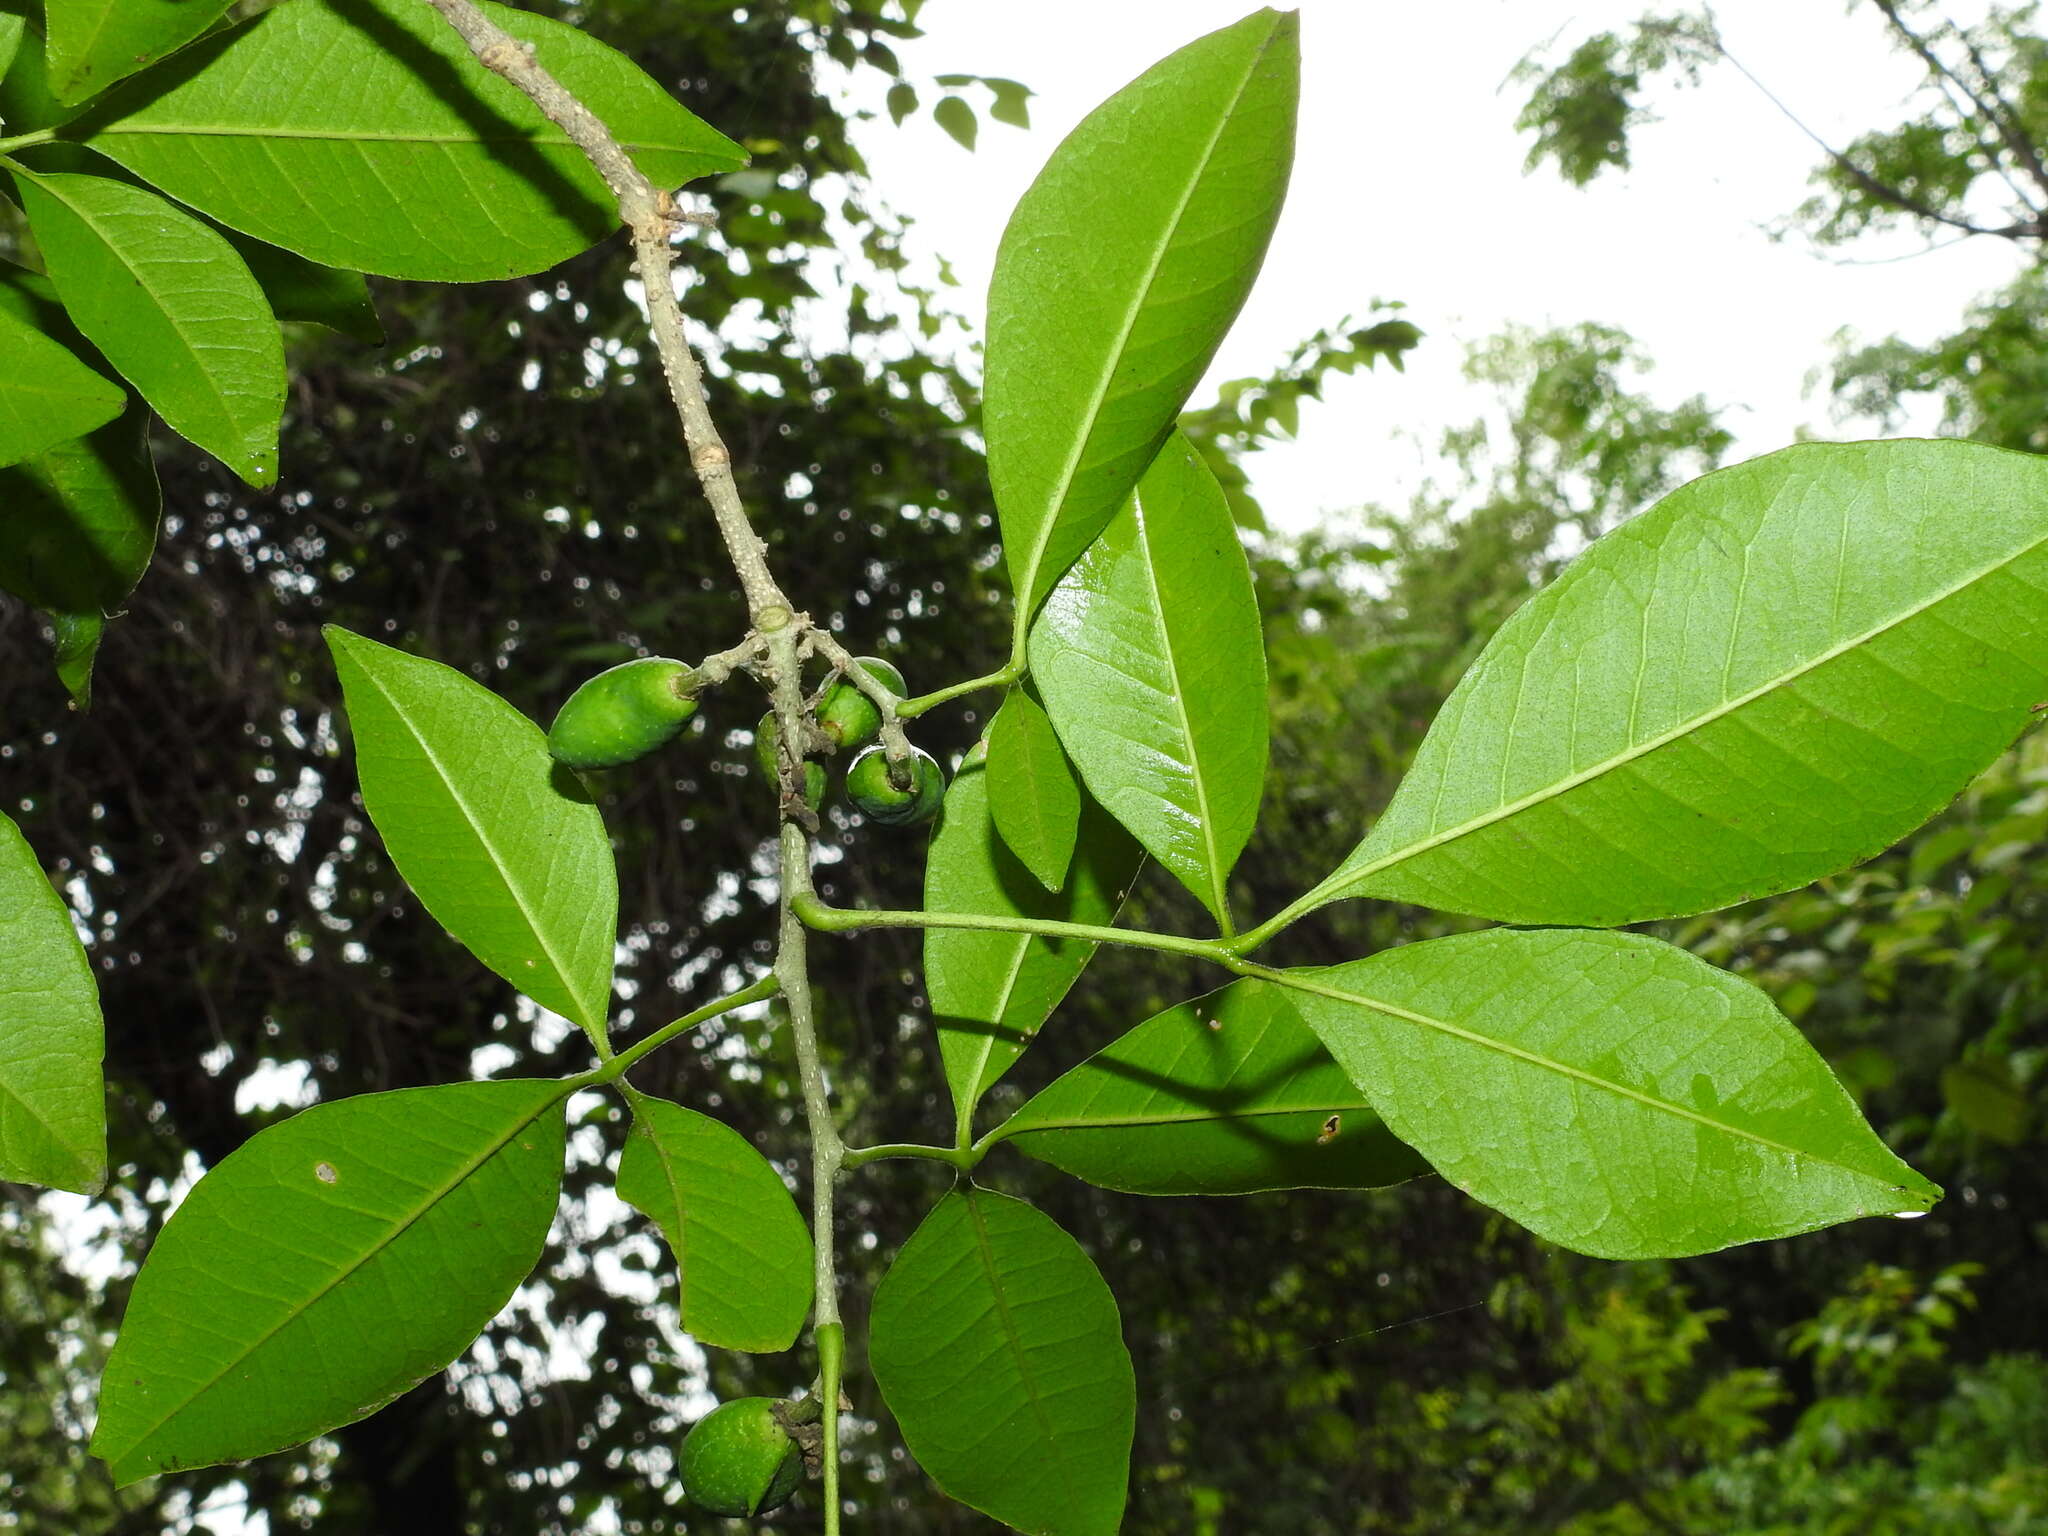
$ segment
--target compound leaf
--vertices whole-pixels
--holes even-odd
[[[1924,1213],[1940,1194],[1877,1139],[1827,1065],[1761,990],[1673,946],[1645,936],[1595,931],[1498,929],[1402,946],[1344,966],[1279,973],[1305,1019],[1392,1129],[1455,1185],[1549,1240],[1597,1257],[1630,1258],[1688,1255],[1803,1232],[1866,1215]]]
[[[634,1122],[617,1172],[617,1194],[660,1226],[679,1269],[681,1325],[701,1343],[718,1348],[762,1352],[785,1350],[795,1341],[813,1301],[812,1244],[808,1230],[780,1176],[740,1134],[716,1120],[668,1101],[641,1094],[633,1097]]]
[[[599,811],[568,770],[555,766],[542,732],[509,704],[452,668],[405,653],[331,625],[324,630],[343,681],[364,802],[395,864],[433,918],[483,963],[529,996],[594,1034],[603,1031],[609,1008],[617,907],[617,872]]]
[[[1000,1126],[993,1137],[1100,1187],[1152,1195],[1239,1194],[1286,1188],[1370,1188],[1398,1183],[1427,1171],[1427,1163],[1388,1131],[1367,1100],[1302,1021],[1286,989],[1248,978],[1157,1014],[1043,1089]]]
[[[944,1198],[901,1249],[874,1294],[869,1359],[877,1383],[917,1462],[949,1496],[1034,1536],[1115,1536],[1122,1518],[1135,1420],[1135,1380],[1113,1296],[1085,1252],[1051,1220],[1020,1201],[970,1188]]]

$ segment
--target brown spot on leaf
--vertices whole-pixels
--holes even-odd
[[[1340,1115],[1333,1113],[1324,1122],[1316,1139],[1318,1145],[1325,1145],[1334,1139],[1339,1133],[1341,1122]]]

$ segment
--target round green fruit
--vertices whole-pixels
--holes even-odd
[[[786,1504],[802,1479],[804,1465],[800,1449],[774,1414],[775,1401],[762,1396],[728,1400],[691,1427],[680,1448],[678,1469],[685,1492],[696,1505],[710,1513],[729,1516],[754,1516]]]
[[[686,692],[696,680],[693,670],[680,661],[650,656],[621,664],[584,681],[561,708],[548,734],[549,750],[556,760],[578,769],[608,768],[636,761],[672,740],[697,711],[697,701]]]
[[[843,675],[831,684],[820,703],[817,716],[821,730],[841,748],[858,748],[873,742],[880,733],[882,717],[879,707]],[[906,686],[901,673],[886,660],[861,656],[854,661],[876,681],[899,696],[905,694]]]
[[[931,819],[939,810],[944,794],[944,774],[935,760],[923,751],[913,749],[910,788],[901,788],[891,779],[885,750],[878,746],[869,748],[856,758],[847,773],[846,786],[849,799],[866,818],[881,825],[895,827],[918,825]]]
[[[755,730],[755,749],[757,761],[770,785],[779,792],[780,779],[779,744],[779,727],[772,711],[763,716]],[[805,803],[815,813],[822,804],[827,783],[827,775],[823,764],[808,760],[804,763]]]

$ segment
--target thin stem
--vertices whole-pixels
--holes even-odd
[[[11,137],[0,137],[0,154],[49,142],[54,142],[58,136],[55,129],[42,129]]]
[[[931,928],[1031,934],[1120,945],[1194,957],[1234,970],[1241,964],[1230,944],[1147,931],[1013,916],[902,910],[846,909],[829,906],[809,894],[795,903],[796,914],[806,925],[824,932],[847,932],[870,928]]]
[[[834,1235],[834,1188],[846,1150],[833,1119],[816,1028],[807,957],[808,934],[794,909],[810,889],[810,844],[803,829],[785,820],[780,831],[781,863],[780,931],[776,964],[788,1010],[812,1146],[812,1230],[814,1250],[813,1335],[819,1349],[824,1413],[822,1449],[826,1536],[838,1536],[840,1516],[838,1442],[839,1357],[834,1346],[843,1351],[843,1329],[838,1306]],[[779,679],[778,692],[795,692],[794,666]],[[783,640],[793,653],[794,641]]]
[[[516,40],[487,18],[472,0],[422,0],[441,15],[465,41],[478,61],[523,92],[584,154],[612,191],[631,236],[636,269],[646,294],[650,324],[689,453],[758,627],[772,627],[763,620],[779,608],[786,620],[793,611],[767,565],[765,545],[754,532],[733,480],[731,457],[710,416],[701,370],[688,342],[672,279],[670,236],[680,217],[672,196],[651,183],[598,118],[537,62],[533,46]]]
[[[899,719],[914,719],[938,705],[967,694],[989,688],[1008,687],[1024,675],[1025,666],[1020,652],[1003,668],[915,698],[899,701],[894,708]]]
[[[727,995],[675,1020],[591,1070],[573,1079],[575,1087],[593,1087],[617,1080],[637,1062],[685,1032],[711,1019],[751,1003],[773,997],[781,988],[780,978],[772,973],[746,987]]]
[[[889,1143],[860,1148],[845,1148],[841,1167],[850,1170],[871,1162],[889,1159],[925,1159],[947,1164],[963,1171],[971,1170],[980,1160],[981,1153],[971,1148],[947,1147],[905,1143]]]

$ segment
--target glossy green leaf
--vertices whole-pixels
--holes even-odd
[[[386,336],[363,273],[324,266],[276,246],[228,229],[225,235],[248,266],[278,320],[318,324],[359,341],[379,345]]]
[[[78,103],[197,39],[227,11],[232,0],[53,0],[47,7],[49,72],[52,88],[60,101]]]
[[[2048,693],[2048,461],[1961,440],[1801,445],[1704,476],[1600,540],[1504,625],[1445,705],[1387,811],[1347,862],[1291,911],[1348,896],[1375,896],[1518,922],[1614,925],[1704,911],[1789,889],[1869,858],[1932,816],[2005,750]]]
[[[1094,955],[1095,943],[999,932],[927,929],[923,946],[926,983],[959,1126],[965,1128],[982,1093],[1016,1060]],[[1063,891],[1050,894],[1002,843],[990,814],[985,770],[964,765],[947,794],[941,822],[930,846],[926,868],[925,909],[1106,925],[1113,919],[1136,874],[1143,854],[1116,823],[1092,803],[1083,808],[1074,861]]]
[[[795,1341],[813,1300],[813,1250],[809,1232],[780,1176],[739,1133],[711,1118],[665,1100],[638,1094],[633,1100],[634,1122],[617,1173],[617,1193],[660,1227],[678,1264],[681,1325],[701,1343],[716,1348],[763,1352],[785,1350]]]
[[[946,1196],[905,1244],[875,1291],[871,1321],[869,1365],[917,1463],[949,1496],[1031,1536],[1114,1536],[1121,1524],[1135,1420],[1135,1381],[1114,1298],[1085,1252],[1051,1220],[1020,1201],[971,1188]]]
[[[1304,1017],[1396,1134],[1456,1185],[1547,1239],[1596,1257],[1684,1256],[1815,1229],[1861,1216],[1924,1213],[1941,1193],[1883,1146],[1825,1063],[1761,990],[1672,946],[1641,935],[1591,931],[1498,929],[1403,946],[1348,965],[1281,973]]]
[[[1302,1020],[1285,988],[1249,978],[1157,1014],[1040,1091],[995,1132],[1020,1150],[1100,1187],[1152,1195],[1239,1194],[1286,1188],[1366,1188],[1395,1184],[1427,1171],[1427,1163],[1388,1131],[1366,1099]]]
[[[325,630],[345,691],[364,803],[399,870],[431,915],[478,959],[531,998],[596,1034],[603,1030],[609,1010],[618,895],[614,860],[599,812],[570,771],[554,765],[541,730],[498,697],[452,668],[402,652],[330,625]]]
[[[1162,444],[1251,287],[1284,197],[1293,152],[1299,61],[1297,18],[1268,8],[1198,40],[1159,63],[1094,111],[1057,149],[1015,210],[1000,245],[990,288],[983,423],[1021,637],[1040,601],[1122,505]]]
[[[88,711],[91,705],[93,669],[106,626],[106,616],[96,612],[82,613],[58,613],[49,615],[54,633],[54,661],[59,680],[66,689],[73,707],[80,712]]]
[[[150,191],[108,178],[76,175],[38,175],[19,178],[23,203],[53,281],[77,327],[147,399],[166,423],[254,485],[267,487],[276,477],[279,427],[285,387],[284,352],[274,316],[247,265],[219,233]]]
[[[1062,888],[1074,852],[1083,798],[1068,759],[1043,708],[1023,689],[1012,689],[988,729],[987,792],[997,831],[1006,845],[1046,889],[1056,892]]]
[[[17,34],[15,55],[9,68],[0,77],[0,121],[9,135],[54,127],[76,116],[81,108],[65,106],[56,99],[49,80],[47,52],[41,33],[31,24]]]
[[[146,568],[155,543],[161,498],[145,435],[146,412],[138,408],[83,438],[67,441],[28,461],[0,470],[0,585],[34,606],[51,612],[105,613],[117,610]]]
[[[264,1455],[365,1417],[449,1364],[490,1321],[537,1262],[557,1206],[563,1167],[565,1085],[556,1081],[508,1080],[464,1083],[360,1096],[316,1107],[257,1134],[202,1178],[163,1228],[137,1278],[103,1380],[92,1453],[106,1460],[119,1486],[151,1475]]]
[[[115,96],[70,131],[165,191],[239,230],[332,267],[414,279],[483,281],[544,270],[593,244],[618,224],[615,201],[582,155],[515,87],[481,68],[449,26],[418,0],[292,0],[215,39],[208,39]],[[576,28],[505,7],[485,5],[492,20],[536,48],[539,61],[602,119],[650,178],[668,188],[746,163],[743,150],[690,114],[624,56]]]
[[[1256,821],[1269,751],[1263,632],[1247,565],[1226,499],[1206,465],[1184,438],[1176,435],[1153,463],[1133,497],[1059,583],[1032,631],[1028,659],[1052,720],[1090,792],[1229,929],[1227,878]]]
[[[0,78],[4,78],[9,71],[23,43],[26,24],[24,15],[0,12]],[[4,118],[0,118],[0,127],[6,126]]]
[[[105,1034],[94,978],[67,906],[51,887],[33,851],[13,820],[0,814],[0,1178],[93,1194],[105,1184],[106,1124],[101,1069]]]
[[[0,308],[0,466],[16,464],[58,444],[96,429],[119,415],[127,399],[123,390],[82,363],[71,351],[7,310]]]

